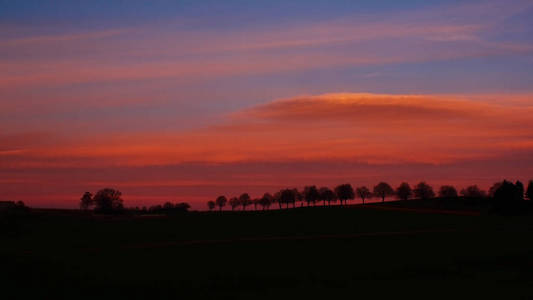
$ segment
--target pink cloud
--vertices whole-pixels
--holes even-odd
[[[450,96],[355,94],[347,93],[300,97],[275,101],[233,114],[227,121],[211,127],[176,133],[117,134],[88,136],[55,144],[30,146],[26,148],[4,147],[5,151],[20,150],[25,152],[12,153],[4,164],[23,167],[79,166],[92,167],[111,165],[137,166],[178,164],[187,162],[228,163],[247,161],[344,160],[378,164],[399,162],[422,163],[447,163],[465,160],[485,159],[504,155],[516,150],[533,151],[531,140],[533,133],[532,108],[492,104]]]

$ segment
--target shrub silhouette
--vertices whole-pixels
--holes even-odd
[[[397,187],[396,191],[396,195],[399,199],[403,200],[407,200],[412,196],[413,192],[409,184],[405,182],[403,182]]]
[[[384,202],[385,197],[394,195],[394,191],[391,186],[387,183],[383,182],[380,182],[374,187],[373,192],[374,195],[379,197],[382,198],[382,202]]]

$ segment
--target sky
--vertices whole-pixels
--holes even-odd
[[[196,209],[205,209],[205,203],[221,194],[231,197],[247,191],[253,198],[282,188],[312,185],[333,187],[342,183],[371,186],[385,180],[395,187],[405,180],[413,185],[424,180],[436,188],[449,183],[461,188],[474,183],[485,189],[501,179],[528,181],[533,178],[533,2],[529,0],[445,1],[335,1],[331,0],[207,1],[82,1],[0,0],[0,200],[21,200],[33,207],[76,208],[83,193],[110,187],[122,191],[126,206],[148,206],[165,202],[188,202]]]

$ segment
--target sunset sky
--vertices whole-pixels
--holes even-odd
[[[418,0],[361,1],[345,0],[193,1],[84,1],[0,0],[0,200],[21,200],[31,207],[77,207],[82,193],[110,186],[123,192],[126,206],[147,206],[164,202],[190,202],[195,209],[205,209],[205,202],[221,194],[232,197],[246,191],[255,197],[287,187],[331,186],[342,183],[372,186],[383,179],[394,186],[405,180],[413,185],[423,179],[436,188],[449,183],[461,188],[474,183],[486,189],[494,182],[505,178],[525,181],[533,178],[533,0],[458,1]]]

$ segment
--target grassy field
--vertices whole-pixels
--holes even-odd
[[[383,209],[368,207],[301,208],[279,211],[254,212],[192,213],[169,217],[101,217],[57,211],[41,211],[17,220],[16,234],[2,236],[0,253],[2,258],[1,275],[2,293],[12,293],[11,298],[59,299],[102,298],[154,299],[167,298],[222,298],[233,299],[397,297],[401,295],[429,298],[528,298],[533,296],[533,216],[509,217],[489,215],[459,215]]]

